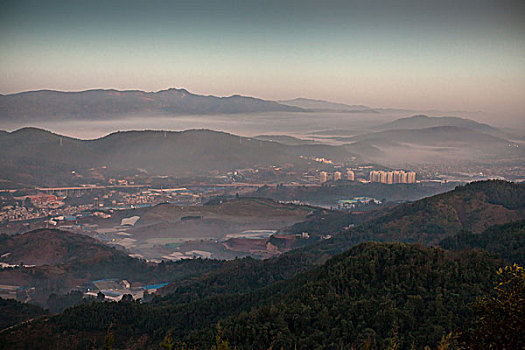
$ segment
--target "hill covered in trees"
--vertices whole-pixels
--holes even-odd
[[[343,217],[339,215],[319,215],[292,226],[289,232],[312,232],[312,238],[331,233],[332,237],[326,240],[317,240],[301,248],[293,250],[276,258],[262,261],[252,260],[238,260],[204,275],[198,280],[180,280],[164,288],[161,293],[173,303],[186,302],[230,292],[250,291],[263,287],[272,281],[280,280],[285,276],[289,277],[310,267],[321,264],[334,255],[342,253],[353,246],[366,241],[383,241],[416,242],[427,244],[438,244],[443,238],[450,237],[466,229],[479,230],[494,224],[502,224],[512,220],[525,218],[525,205],[521,195],[525,195],[525,186],[501,181],[486,181],[458,187],[452,191],[410,203],[403,204],[379,212],[365,214],[365,222],[351,214]],[[330,227],[332,231],[325,231],[324,227]],[[347,229],[352,223],[356,225]]]
[[[0,312],[2,316],[0,319],[0,331],[10,326],[26,321],[30,319],[48,314],[48,312],[40,307],[35,305],[25,303],[21,303],[17,301],[9,299],[4,299],[0,298]]]
[[[332,237],[268,260],[238,259],[229,262],[213,261],[197,261],[163,264],[151,270],[157,276],[172,276],[173,283],[161,290],[163,295],[146,304],[136,302],[100,303],[78,305],[57,316],[32,322],[30,329],[22,325],[0,335],[0,339],[10,348],[37,345],[37,339],[45,339],[50,348],[72,348],[87,349],[101,344],[111,323],[115,339],[115,348],[157,348],[160,341],[170,332],[173,341],[204,349],[212,347],[216,333],[216,325],[220,321],[222,337],[239,349],[295,348],[337,348],[343,345],[369,343],[372,349],[380,349],[395,341],[405,348],[435,345],[444,334],[462,329],[471,323],[474,316],[469,304],[491,290],[497,268],[506,262],[493,255],[497,254],[507,261],[518,261],[523,250],[522,221],[503,224],[509,220],[523,220],[524,199],[523,186],[501,181],[487,181],[458,187],[450,192],[368,215],[367,221],[346,229],[345,219],[336,215]],[[408,243],[362,243],[368,241],[394,241],[418,242],[418,237],[424,237],[423,243],[440,242],[447,250]],[[314,217],[297,229],[314,229],[331,216]],[[130,264],[128,268],[141,272],[138,266]],[[456,215],[438,215],[445,212]]]
[[[124,252],[113,249],[88,236],[76,234],[61,230],[53,229],[40,229],[22,234],[10,236],[6,235],[0,235],[0,255],[4,256],[0,261],[12,264],[18,264],[23,263],[27,265],[56,265],[70,262],[76,260],[94,259],[105,256],[114,255],[128,256]]]
[[[221,323],[225,338],[240,349],[294,348],[307,349],[321,348],[326,349],[362,345],[369,337],[373,348],[386,348],[395,337],[402,348],[408,348],[413,344],[418,348],[437,343],[445,333],[464,327],[472,320],[468,305],[480,290],[487,291],[494,277],[497,264],[483,254],[471,253],[455,255],[439,249],[422,247],[417,245],[365,243],[327,261],[324,265],[289,282],[284,296],[280,297],[278,302],[273,302],[229,318]]]
[[[122,279],[144,283],[156,283],[175,280],[205,273],[222,266],[223,261],[196,259],[192,260],[155,264],[131,257],[125,252],[108,246],[89,237],[55,229],[42,229],[15,236],[0,235],[2,254],[8,254],[1,260],[18,264],[23,263],[30,266],[22,267],[18,266],[0,269],[0,281],[5,284],[16,285],[27,287],[35,287],[35,292],[32,296],[33,301],[46,307],[46,300],[51,293],[63,294],[82,283],[94,280],[118,277]]]
[[[465,326],[474,319],[468,304],[490,290],[498,265],[497,260],[482,252],[451,253],[441,249],[408,244],[364,243],[327,261],[324,265],[285,281],[273,284],[252,293],[223,295],[179,305],[160,302],[142,304],[135,302],[82,304],[48,320],[39,320],[32,323],[31,330],[21,326],[0,335],[2,342],[7,346],[30,347],[43,343],[48,348],[88,348],[101,343],[110,324],[115,338],[115,348],[157,348],[160,341],[169,332],[174,340],[199,349],[209,349],[214,344],[215,326],[219,321],[222,326],[222,337],[239,349],[255,349],[282,348],[289,349],[336,348],[350,344],[361,345],[369,339],[372,348],[381,348],[395,338],[405,349],[414,344],[417,348],[438,342],[444,334]]]
[[[446,238],[440,242],[440,246],[446,249],[457,250],[482,249],[497,255],[510,264],[516,263],[522,266],[525,265],[525,221],[522,220],[505,224],[492,226],[480,234],[476,234],[469,231],[462,231],[454,236]]]
[[[411,203],[399,205],[384,216],[365,225],[364,229],[373,240],[391,241],[418,242],[424,244],[437,244],[442,239],[457,233],[461,230],[469,230],[475,233],[479,233],[491,226],[525,218],[525,185],[497,180],[470,183],[464,186],[458,186],[455,190]]]

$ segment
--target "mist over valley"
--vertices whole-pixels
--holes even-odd
[[[525,4],[524,0],[400,1],[354,0],[350,1],[110,0],[99,1],[20,0],[0,2],[0,350],[448,350],[525,349],[525,60]]]

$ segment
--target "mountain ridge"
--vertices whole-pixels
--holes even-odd
[[[452,116],[431,117],[423,114],[419,114],[408,117],[396,119],[396,120],[376,126],[374,129],[384,131],[388,130],[411,129],[421,129],[425,128],[451,126],[463,127],[479,131],[501,137],[506,134],[500,130],[488,124],[475,121],[471,119]]]
[[[0,175],[7,179],[14,178],[28,167],[22,167],[23,162],[30,162],[33,168],[43,162],[42,174],[54,167],[65,168],[70,170],[106,166],[116,169],[145,169],[151,173],[161,175],[183,175],[205,173],[213,170],[226,171],[237,168],[252,167],[256,165],[266,166],[290,162],[300,164],[306,161],[300,156],[309,157],[314,156],[342,160],[351,158],[352,154],[343,147],[318,144],[289,146],[279,143],[254,139],[206,129],[193,129],[182,131],[173,131],[151,130],[114,132],[98,139],[84,140],[67,137],[37,128],[23,128],[7,134],[0,133],[0,157],[4,162],[4,167],[0,171]]]
[[[188,114],[229,114],[271,112],[306,112],[302,108],[280,104],[274,101],[260,99],[255,97],[236,95],[221,97],[210,95],[200,95],[192,93],[185,89],[171,88],[154,92],[135,90],[96,89],[70,92],[66,91],[46,90],[29,91],[6,95],[0,95],[0,118],[6,120],[13,119],[29,121],[33,120],[66,119],[99,119],[138,114],[171,114],[175,115]]]
[[[348,104],[332,102],[318,99],[314,99],[304,98],[299,97],[294,99],[286,100],[278,100],[279,103],[286,105],[302,108],[316,110],[324,110],[329,111],[331,110],[339,112],[353,112],[374,113],[378,113],[375,109],[367,106],[361,105],[348,105]]]

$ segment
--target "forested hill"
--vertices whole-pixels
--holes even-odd
[[[484,253],[470,253],[452,254],[440,249],[407,244],[370,243],[359,245],[331,259],[321,267],[297,277],[286,284],[284,295],[277,300],[229,318],[221,323],[224,331],[224,338],[239,349],[295,349],[335,349],[362,346],[370,337],[372,348],[386,349],[392,338],[396,337],[400,347],[408,349],[412,345],[421,350],[426,345],[434,345],[448,332],[461,329],[470,323],[472,316],[468,306],[481,291],[487,292],[490,288],[498,265]]]
[[[370,337],[372,349],[381,348],[395,335],[403,348],[409,348],[412,343],[419,349],[426,345],[435,345],[443,335],[466,326],[473,319],[468,304],[490,290],[499,262],[482,252],[450,253],[441,249],[407,244],[364,243],[330,260],[321,267],[252,293],[220,296],[193,303],[175,306],[163,303],[141,304],[136,302],[98,303],[77,306],[52,319],[33,322],[30,328],[22,326],[0,334],[0,342],[9,348],[49,348],[88,349],[101,345],[110,323],[115,337],[115,348],[143,348],[159,349],[159,343],[169,331],[174,341],[184,342],[189,348],[210,349],[215,341],[215,325],[220,322],[223,329],[223,338],[238,349],[292,349],[337,348],[341,346],[360,345]]]
[[[521,266],[525,266],[525,220],[522,220],[501,225],[496,225],[489,228],[480,234],[476,234],[469,231],[462,231],[456,235],[446,238],[440,242],[440,246],[446,249],[457,250],[482,249],[495,254],[503,259],[509,264],[517,263]]]
[[[36,287],[36,292],[32,297],[33,301],[45,305],[50,293],[65,293],[80,284],[90,281],[118,276],[123,279],[144,283],[158,283],[168,280],[173,281],[183,278],[190,278],[195,275],[199,276],[212,270],[222,267],[224,262],[215,260],[196,259],[156,264],[130,257],[126,252],[118,250],[94,239],[86,236],[55,229],[41,229],[14,236],[0,235],[0,253],[3,257],[2,262],[17,265],[21,263],[36,266],[23,268],[8,268],[0,269],[0,284],[7,284]]]
[[[462,230],[469,230],[478,233],[477,228],[483,229],[491,223],[500,224],[519,219],[525,219],[523,198],[525,198],[525,185],[519,185],[503,181],[485,181],[458,187],[452,191],[389,209],[382,215],[355,227],[344,230],[345,222],[341,221],[339,226],[333,224],[334,232],[320,232],[323,234],[332,233],[332,238],[303,248],[294,250],[273,259],[261,261],[253,260],[242,260],[228,264],[203,276],[199,280],[189,279],[168,285],[162,292],[171,303],[178,303],[192,301],[221,294],[255,290],[275,281],[281,280],[316,265],[321,264],[334,255],[342,253],[353,246],[366,241],[382,241],[419,242],[437,245],[443,238],[454,236]],[[300,231],[319,233],[319,225],[331,225],[334,220],[328,217],[322,217],[316,221],[306,221],[300,225]]]
[[[10,236],[4,234],[0,235],[0,255],[3,255],[1,261],[16,265],[22,263],[29,265],[55,265],[72,262],[76,260],[93,261],[99,258],[106,258],[112,256],[111,259],[116,260],[121,257],[127,257],[127,254],[112,248],[90,237],[56,229],[40,229],[18,235]]]
[[[451,191],[409,203],[401,204],[395,207],[384,210],[383,214],[376,215],[368,221],[354,227],[342,230],[330,239],[289,253],[291,255],[306,257],[311,263],[318,264],[337,254],[341,253],[353,246],[362,242],[371,241],[418,243],[426,245],[438,245],[444,238],[453,236],[464,230],[477,234],[492,226],[525,219],[525,185],[498,180],[490,180],[471,183],[463,186],[459,186]],[[304,231],[308,231],[308,227],[304,227]]]
[[[444,238],[457,233],[461,230],[468,230],[478,234],[491,226],[521,219],[525,219],[525,185],[498,180],[490,180],[471,183],[464,186],[458,186],[455,190],[411,203],[398,206],[382,217],[372,221],[363,228],[369,238],[374,240],[389,241],[418,242],[424,244],[437,244]]]
[[[467,304],[491,288],[496,267],[503,262],[494,257],[494,253],[511,260],[523,250],[520,224],[516,223],[485,229],[490,223],[501,224],[511,220],[524,219],[524,186],[501,181],[487,181],[461,186],[450,192],[397,207],[362,224],[334,234],[331,239],[266,260],[241,259],[217,264],[200,274],[181,276],[165,291],[168,295],[149,304],[124,302],[80,305],[48,320],[33,321],[30,328],[22,326],[0,335],[0,343],[5,342],[11,348],[29,348],[45,339],[50,348],[99,348],[109,325],[113,323],[116,348],[155,348],[169,330],[174,338],[207,349],[214,338],[215,324],[220,321],[224,329],[224,336],[240,349],[248,348],[246,344],[253,341],[254,349],[266,349],[268,344],[301,349],[337,347],[336,338],[357,343],[369,337],[379,349],[396,332],[405,349],[413,342],[420,348],[424,345],[435,345],[442,335],[470,322],[472,315]],[[422,241],[429,244],[459,234],[461,230],[469,230],[481,241],[456,239],[448,246],[456,252],[410,244],[361,243],[372,240]],[[505,232],[505,242],[512,242],[512,249],[504,250],[493,244],[497,236],[496,232]],[[491,254],[469,248],[474,247],[490,250]]]
[[[2,316],[0,319],[0,331],[8,327],[30,319],[48,314],[48,312],[40,307],[35,305],[23,303],[14,300],[8,299],[4,299],[0,298],[0,312]]]

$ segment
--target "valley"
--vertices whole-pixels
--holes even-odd
[[[11,0],[0,3],[0,350],[525,350],[525,25],[524,0],[398,1],[354,0],[350,1],[108,0],[101,1]]]

